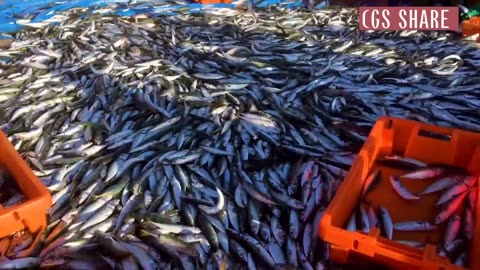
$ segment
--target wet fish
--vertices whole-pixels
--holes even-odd
[[[461,266],[466,266],[467,260],[466,262],[467,258],[467,254],[468,253],[464,252],[463,253],[459,255],[457,259],[456,259],[454,263],[456,264],[454,265]]]
[[[378,208],[378,214],[380,219],[381,227],[382,225],[382,230],[384,234],[388,239],[392,239],[394,226],[393,223],[392,219],[388,211],[385,207],[382,206]]]
[[[379,228],[379,222],[377,216],[377,214],[374,208],[370,206],[370,208],[369,206],[367,212],[369,223],[372,228],[375,227]]]
[[[435,224],[439,224],[443,222],[448,219],[451,215],[453,215],[455,211],[459,208],[467,194],[468,193],[464,193],[457,195],[447,204],[443,207],[442,208],[435,218]]]
[[[424,168],[405,174],[401,176],[402,178],[417,179],[424,179],[433,178],[439,176],[446,173],[448,169],[440,167],[438,168]]]
[[[468,194],[468,204],[471,209],[475,209],[478,197],[478,187],[475,187],[471,188]]]
[[[445,232],[445,234],[443,242],[444,245],[448,245],[454,240],[455,240],[460,230],[462,221],[460,216],[456,214],[454,214],[449,218]]]
[[[357,230],[356,221],[356,216],[354,212],[348,221],[347,226],[348,227],[346,227],[348,231],[352,231],[353,232]]]
[[[436,205],[440,205],[445,203],[457,195],[468,192],[469,188],[477,181],[477,177],[469,176],[468,176],[464,178],[460,182],[452,186],[450,186],[448,190],[444,192],[438,200],[436,204]]]
[[[443,247],[439,253],[440,256],[444,256],[449,255],[456,251],[463,245],[464,245],[465,241],[464,239],[456,239],[456,240],[447,245]]]
[[[425,195],[443,190],[451,186],[455,183],[457,179],[452,177],[447,177],[439,179],[432,184],[427,187],[421,194],[421,195]]]
[[[472,237],[474,227],[474,223],[473,216],[474,218],[473,210],[469,208],[467,208],[464,210],[463,219],[463,234],[467,239],[471,239]],[[458,226],[458,230],[460,230],[460,228],[461,224],[454,224]]]
[[[390,177],[390,182],[392,187],[398,195],[407,200],[419,200],[421,197],[415,195],[411,193],[407,189],[400,181],[400,178],[393,176]]]
[[[419,248],[423,248],[425,247],[425,243],[420,242],[416,241],[409,241],[401,240],[397,240],[396,242],[413,247]]]
[[[415,168],[422,168],[427,166],[427,164],[421,161],[411,158],[403,156],[397,155],[388,155],[379,160],[379,162],[392,166],[397,167],[401,167],[401,168],[405,167],[410,169]]]
[[[359,209],[359,213],[358,217],[360,221],[360,227],[363,232],[368,233],[370,232],[372,226],[371,226],[367,212],[363,207],[360,207]]]
[[[364,197],[378,182],[381,178],[381,171],[379,170],[375,170],[375,171],[368,175],[368,176],[364,183],[362,191],[362,197]]]
[[[436,230],[437,228],[438,227],[434,224],[429,223],[431,222],[417,221],[409,221],[405,222],[397,223],[393,224],[393,228],[394,230],[403,231],[425,231]]]

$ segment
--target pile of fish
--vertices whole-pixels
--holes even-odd
[[[38,23],[16,34],[10,48],[0,51],[0,115],[2,129],[53,195],[53,205],[49,212],[49,226],[45,232],[6,238],[4,246],[13,245],[22,247],[2,249],[1,269],[41,266],[62,269],[264,269],[337,269],[328,259],[328,251],[316,235],[318,222],[375,121],[383,114],[480,131],[478,112],[480,79],[475,75],[480,65],[480,50],[457,40],[452,34],[435,32],[358,32],[356,10],[291,10],[273,6],[266,9],[222,9],[202,14],[179,14],[155,18],[147,16],[119,17],[86,13],[85,8],[66,11],[59,23],[50,26]]]
[[[393,222],[396,218],[387,208],[381,205],[375,208],[371,204],[376,202],[364,201],[368,193],[377,186],[382,177],[382,169],[376,169],[368,175],[363,186],[361,197],[365,205],[360,205],[350,218],[346,226],[346,230],[353,231],[359,230],[368,233],[374,228],[379,228],[382,236],[394,240],[394,231],[423,231],[427,232],[439,230],[442,223],[447,222],[442,243],[411,241],[413,240],[396,240],[400,243],[420,248],[424,248],[426,244],[437,244],[437,251],[440,256],[447,256],[454,264],[464,267],[468,267],[469,247],[473,232],[473,222],[476,209],[479,177],[459,173],[459,169],[443,165],[428,165],[420,161],[411,158],[394,155],[390,155],[379,160],[379,164],[399,165],[398,167],[407,165],[417,168],[400,176],[390,175],[388,178],[392,188],[403,200],[416,201],[435,193],[443,192],[433,207],[440,207],[440,211],[433,220],[417,220],[397,222]],[[407,179],[411,181],[434,180],[431,184],[418,194],[413,193],[403,184],[401,179]]]

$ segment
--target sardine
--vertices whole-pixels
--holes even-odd
[[[393,228],[394,230],[403,231],[427,231],[436,230],[437,226],[436,225],[429,222],[419,221],[407,221],[409,222],[405,222],[397,223],[393,224]]]
[[[466,192],[461,194],[460,194],[451,199],[451,201],[443,207],[435,218],[435,224],[439,224],[443,222],[448,219],[451,215],[453,215],[455,211],[459,208],[467,194]]]
[[[460,230],[461,224],[461,218],[459,215],[455,214],[449,218],[445,232],[444,241],[443,239],[443,244],[447,246],[454,240],[455,240]]]
[[[477,177],[471,176],[467,176],[464,178],[458,183],[452,186],[450,186],[448,190],[444,192],[438,200],[436,204],[436,205],[440,205],[445,203],[455,196],[464,193],[466,193],[473,184],[477,181]]]
[[[418,200],[421,198],[409,192],[406,187],[401,183],[399,178],[394,176],[391,176],[390,178],[390,182],[392,187],[398,195],[407,200]]]
[[[381,171],[379,170],[375,170],[375,171],[369,174],[363,185],[362,193],[362,197],[363,197],[380,181],[381,177]]]
[[[444,178],[439,179],[432,184],[427,187],[421,194],[421,195],[425,195],[439,191],[443,190],[455,184],[456,180],[458,180],[458,176],[457,178],[454,178],[449,176]]]
[[[424,168],[405,174],[401,176],[402,178],[417,179],[424,179],[433,178],[439,176],[446,173],[447,169],[440,167],[438,168]]]
[[[384,157],[382,157],[384,158],[378,161],[380,162],[390,164],[394,166],[400,167],[415,168],[422,168],[427,166],[427,164],[418,160],[411,158],[403,156],[395,155],[389,155]]]
[[[388,239],[392,239],[394,226],[393,223],[392,219],[387,209],[386,208],[381,206],[381,207],[378,208],[378,213],[380,220],[382,231],[384,234]]]
[[[358,217],[360,221],[361,227],[360,227],[363,232],[368,233],[369,233],[371,229],[371,225],[369,221],[368,215],[366,211],[363,207],[360,207],[359,209],[359,213],[360,215]]]

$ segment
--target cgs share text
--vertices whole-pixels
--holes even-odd
[[[359,26],[360,30],[450,30],[455,31],[459,30],[459,7],[359,7]]]

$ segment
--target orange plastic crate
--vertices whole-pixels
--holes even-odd
[[[467,20],[466,20],[461,23],[462,31],[463,35],[465,36],[469,36],[480,33],[480,17],[474,17]]]
[[[6,208],[3,208],[0,204],[0,238],[21,230],[27,229],[31,232],[36,232],[41,229],[46,227],[47,220],[46,216],[46,212],[52,203],[52,199],[48,190],[34,174],[27,164],[18,153],[2,131],[0,131],[0,146],[2,150],[0,154],[0,167],[11,175],[15,180],[27,199],[26,201],[20,204]]]
[[[414,248],[380,236],[380,230],[374,227],[368,235],[360,232],[351,232],[344,229],[346,224],[358,205],[364,181],[370,171],[381,166],[374,161],[387,155],[394,154],[407,156],[427,163],[451,165],[465,169],[473,175],[480,175],[480,134],[460,130],[434,126],[413,121],[387,117],[381,117],[374,126],[367,140],[363,146],[344,181],[328,207],[319,225],[319,236],[330,245],[331,258],[338,263],[355,263],[363,260],[386,266],[390,269],[414,269],[443,270],[464,269],[450,263],[448,259],[436,255],[436,247],[428,244],[425,249]],[[388,209],[394,223],[399,222],[417,220],[433,220],[438,212],[435,204],[442,192],[428,195],[415,202],[404,200],[397,195],[391,187],[387,177],[393,174],[398,175],[402,170],[382,167],[382,179],[367,195],[365,199],[374,207],[382,205]],[[470,269],[475,270],[480,269],[480,209],[478,199],[474,220],[474,229],[470,246]],[[442,240],[445,224],[435,231],[429,232],[404,232],[394,231],[393,240],[410,240],[434,243]],[[403,181],[406,187],[413,192],[421,191],[435,180]],[[451,136],[448,141],[424,136],[419,131]]]

